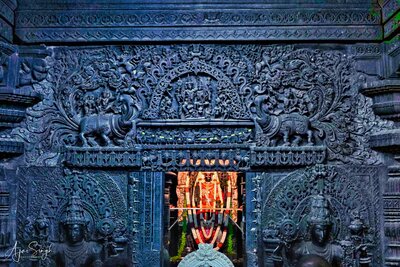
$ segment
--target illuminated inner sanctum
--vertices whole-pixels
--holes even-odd
[[[189,172],[167,173],[172,179],[170,194],[170,224],[169,229],[170,249],[170,253],[172,264],[176,264],[189,252],[197,250],[199,244],[212,244],[213,248],[222,252],[233,260],[231,261],[239,267],[242,262],[242,227],[244,222],[243,211],[244,183],[244,177],[241,173],[233,172],[209,171]]]

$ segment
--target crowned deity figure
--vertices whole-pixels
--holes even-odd
[[[94,242],[89,242],[84,238],[87,238],[87,231],[88,221],[85,217],[82,202],[78,195],[72,195],[70,198],[64,213],[64,217],[61,223],[66,237],[66,242],[54,244],[54,259],[57,266],[73,267],[94,266],[102,266],[101,258],[102,246]]]
[[[219,180],[217,172],[205,172],[199,174],[198,178],[195,183],[194,187],[198,190],[196,195],[198,195],[198,201],[201,212],[215,212],[215,208],[223,208],[223,198],[222,191]],[[192,196],[195,197],[195,195]]]
[[[344,252],[341,246],[333,244],[330,240],[330,236],[332,227],[332,223],[330,215],[329,204],[328,200],[323,195],[317,195],[312,198],[311,204],[311,208],[308,220],[311,241],[302,242],[295,250],[296,258],[299,259],[297,266],[341,266],[341,263],[344,256]]]

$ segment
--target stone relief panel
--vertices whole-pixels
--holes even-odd
[[[41,266],[103,266],[100,264],[109,264],[110,260],[119,261],[128,263],[137,256],[129,240],[134,240],[131,222],[127,221],[131,217],[127,200],[128,185],[126,174],[119,173],[113,174],[102,172],[85,172],[56,168],[33,167],[21,169],[19,173],[19,183],[17,215],[17,240],[21,248],[35,246],[37,254],[24,252],[19,262],[23,266],[31,266],[32,262],[36,262]],[[45,256],[39,249],[48,249]]]
[[[381,251],[382,208],[379,167],[364,167],[354,166],[345,168],[337,166],[318,165],[286,174],[261,174],[253,178],[255,207],[259,207],[260,211],[252,216],[257,230],[255,245],[258,249],[259,266],[295,266],[309,262],[328,263],[332,266],[380,266],[382,262]]]
[[[290,154],[310,151],[319,155],[312,163],[321,163],[326,159],[332,162],[377,164],[380,158],[366,146],[369,133],[391,126],[373,115],[370,101],[358,93],[358,84],[360,77],[354,66],[355,60],[343,50],[320,50],[293,46],[229,45],[193,45],[157,46],[113,46],[98,48],[53,48],[52,55],[47,58],[49,73],[36,87],[36,91],[43,95],[43,101],[28,110],[28,118],[21,128],[14,130],[13,134],[24,140],[27,146],[25,159],[28,164],[55,165],[65,149],[84,147],[91,147],[95,151],[133,151],[134,166],[145,166],[138,155],[138,151],[154,154],[151,150],[166,144],[217,144],[221,147],[213,147],[222,151],[229,144],[249,151],[241,153],[241,158],[250,158],[244,166],[253,166],[276,163],[265,158],[264,152],[273,147],[275,152],[268,152],[274,157],[282,151]],[[165,154],[153,162],[169,160]],[[288,164],[297,165],[291,159]],[[178,162],[182,160],[177,152]]]

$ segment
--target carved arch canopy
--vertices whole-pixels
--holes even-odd
[[[208,119],[217,117],[227,110],[221,111],[216,115],[215,109],[221,109],[221,97],[223,101],[227,101],[232,105],[230,111],[223,115],[223,119],[250,119],[250,115],[240,98],[239,94],[231,80],[224,72],[214,66],[205,63],[199,60],[196,56],[194,59],[176,67],[168,71],[166,75],[160,79],[156,87],[151,96],[149,108],[143,113],[143,119],[176,118],[204,118]],[[208,103],[210,110],[199,113],[197,109],[195,114],[191,114],[182,110],[182,106],[189,103],[185,103],[185,99],[190,101],[193,93],[197,93],[199,98],[203,98],[203,100],[199,105],[205,105],[204,101],[208,101],[213,103]],[[171,95],[176,104],[171,107],[172,114],[160,114],[160,109],[162,105],[162,101],[167,95]],[[213,86],[211,79],[217,83]],[[195,88],[200,86],[204,86],[204,88]],[[203,94],[207,94],[205,100]],[[172,90],[172,95],[168,92]],[[184,86],[187,88],[178,88]]]
[[[44,100],[29,110],[26,122],[12,133],[26,143],[25,159],[29,165],[56,165],[60,158],[72,166],[93,167],[130,167],[155,170],[193,170],[205,168],[247,170],[267,166],[302,166],[325,162],[358,163],[376,164],[380,161],[378,155],[369,149],[366,141],[369,134],[391,126],[372,115],[371,102],[358,93],[358,81],[365,79],[354,68],[355,60],[347,51],[347,47],[342,47],[337,50],[322,50],[292,46],[268,45],[239,45],[184,44],[180,45],[138,46],[121,46],[73,48],[57,47],[52,49],[52,55],[46,58],[48,72],[46,79],[35,85],[35,90],[43,96]],[[211,158],[216,162],[212,167],[206,164]]]

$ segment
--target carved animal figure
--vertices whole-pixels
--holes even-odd
[[[111,135],[115,136],[118,138],[122,138],[125,136],[135,136],[136,130],[136,126],[133,119],[137,117],[137,114],[140,109],[130,96],[126,95],[121,95],[118,100],[118,101],[122,103],[122,110],[121,114],[112,114],[96,115],[96,114],[83,117],[80,122],[79,125],[80,132],[79,136],[84,146],[88,146],[88,141],[87,137],[100,137],[107,146],[112,146],[113,144],[110,138]],[[98,144],[93,142],[92,145],[96,145]]]
[[[266,136],[271,141],[271,145],[277,145],[281,137],[284,146],[298,146],[303,141],[303,137],[306,136],[307,140],[307,145],[313,145],[312,139],[313,135],[313,131],[311,129],[311,125],[308,117],[297,113],[274,115],[268,114],[268,108],[265,103],[267,96],[258,96],[255,100],[257,116],[254,119],[256,126],[256,132]]]

